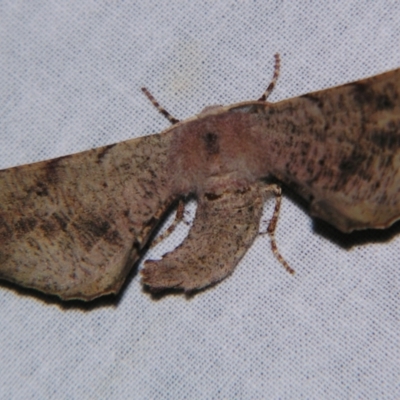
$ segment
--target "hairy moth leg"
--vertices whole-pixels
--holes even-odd
[[[289,265],[280,253],[277,244],[276,245],[275,233],[279,216],[282,196],[282,190],[280,186],[276,184],[271,184],[264,188],[265,193],[272,192],[275,197],[275,205],[273,215],[270,221],[266,232],[260,233],[262,234],[269,233],[272,251],[275,256],[278,260],[283,266],[289,274],[294,274],[295,272]]]
[[[179,200],[176,213],[175,218],[171,225],[167,228],[165,232],[164,232],[153,240],[150,246],[150,249],[154,247],[173,233],[178,224],[182,221],[184,215],[185,205],[184,201],[183,200]]]

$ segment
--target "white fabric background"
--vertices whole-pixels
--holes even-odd
[[[189,299],[182,295],[170,295],[155,299],[142,290],[138,274],[133,274],[120,296],[83,305],[77,302],[65,304],[53,298],[0,283],[0,399],[80,399],[119,398],[158,399],[203,398],[334,399],[400,399],[400,231],[399,223],[387,231],[343,235],[324,225],[315,223],[301,206],[285,196],[276,238],[283,254],[297,273],[291,277],[273,257],[268,239],[260,236],[229,279]],[[0,168],[56,157],[156,132],[168,127],[168,122],[152,106],[139,89],[145,85],[176,118],[184,119],[197,113],[206,105],[227,104],[260,97],[272,76],[275,52],[280,52],[282,60],[281,76],[270,101],[276,101],[370,76],[400,67],[400,1],[203,1],[134,2],[112,1],[40,1],[4,0],[0,2]],[[153,259],[174,248],[185,237],[188,227],[182,223],[174,235],[144,256]],[[267,204],[265,219],[272,214],[273,202]],[[194,212],[194,203],[190,203],[188,219]]]

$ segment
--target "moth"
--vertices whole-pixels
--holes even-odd
[[[118,292],[136,261],[141,256],[161,218],[171,205],[189,195],[197,197],[198,205],[192,228],[182,244],[159,260],[147,260],[141,273],[143,283],[154,290],[173,288],[192,291],[219,281],[230,274],[258,235],[264,200],[272,193],[276,198],[275,210],[268,229],[274,253],[288,271],[293,272],[278,251],[274,237],[281,197],[281,185],[269,182],[273,179],[288,185],[308,202],[311,216],[323,219],[344,233],[367,228],[385,229],[400,218],[400,69],[359,81],[274,103],[265,101],[277,81],[280,57],[276,56],[275,75],[264,95],[257,101],[249,101],[227,106],[208,107],[200,114],[181,122],[169,115],[144,88],[145,93],[173,125],[163,132],[63,157],[0,171],[0,278],[59,297],[64,300],[77,299],[88,301],[100,296]]]

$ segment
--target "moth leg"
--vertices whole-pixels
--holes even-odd
[[[220,194],[208,193],[199,197],[195,220],[187,238],[173,251],[164,255],[161,260],[149,260],[145,262],[145,268],[141,271],[143,283],[155,291],[170,288],[182,289],[187,292],[203,288],[221,280],[230,274],[256,238],[258,234],[264,199],[259,183],[239,190],[231,190]]]
[[[275,60],[274,72],[273,77],[265,92],[263,94],[258,100],[259,101],[266,101],[269,96],[272,92],[273,91],[279,76],[280,70],[280,57],[279,53],[274,54]]]
[[[179,201],[176,213],[175,218],[172,224],[168,227],[166,231],[153,240],[153,241],[150,246],[150,248],[152,248],[165,239],[171,234],[172,234],[175,229],[180,222],[182,221],[184,214],[185,204],[183,200],[179,200]]]
[[[169,120],[171,124],[175,124],[179,122],[179,120],[175,118],[164,108],[157,102],[153,95],[149,92],[147,88],[143,87],[141,90],[160,113]]]
[[[279,216],[282,197],[282,191],[281,187],[276,184],[271,184],[264,188],[265,192],[272,192],[275,196],[275,205],[273,215],[269,223],[266,233],[270,236],[271,247],[273,253],[278,260],[283,266],[289,274],[294,274],[295,272],[289,265],[280,253],[277,246],[275,237],[275,233]]]

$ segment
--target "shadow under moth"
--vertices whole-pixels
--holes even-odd
[[[160,133],[42,162],[0,170],[0,278],[68,300],[73,299],[90,300],[103,295],[118,292],[134,264],[139,258],[163,215],[173,203],[190,195],[197,197],[198,205],[193,226],[182,244],[159,260],[147,260],[141,273],[143,283],[154,290],[173,288],[191,291],[205,287],[229,275],[258,235],[264,200],[272,193],[276,198],[275,211],[268,228],[274,253],[288,271],[293,272],[278,252],[274,237],[281,196],[280,185],[266,183],[272,178],[288,185],[308,202],[311,215],[321,218],[343,232],[371,228],[387,228],[400,218],[400,69],[359,81],[274,103],[265,101],[275,84],[279,70],[279,58],[277,54],[274,77],[264,95],[257,101],[249,101],[227,106],[208,107],[200,114],[181,122],[172,117],[158,104],[147,90],[143,89],[148,98],[174,125]]]

